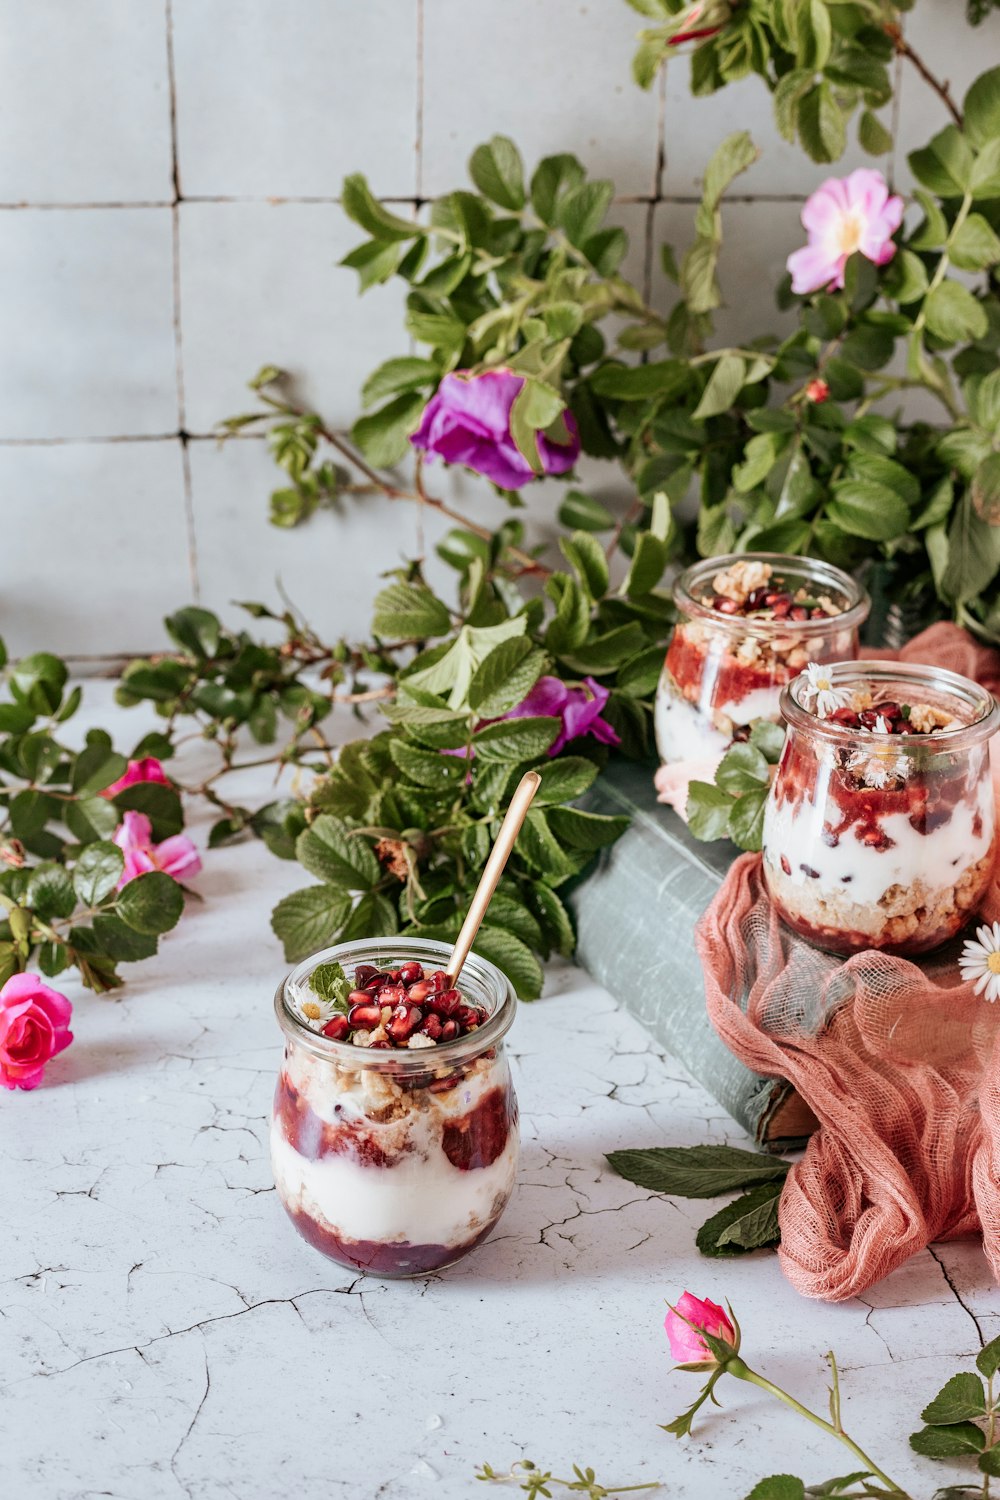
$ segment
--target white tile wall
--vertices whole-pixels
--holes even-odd
[[[673,294],[648,251],[668,237],[682,250],[692,234],[692,198],[714,145],[733,129],[749,127],[763,153],[726,208],[718,340],[731,343],[782,324],[771,297],[788,252],[800,242],[799,202],[831,169],[814,166],[777,136],[765,88],[754,78],[706,100],[691,99],[685,62],[672,60],[664,87],[643,95],[631,82],[628,65],[641,19],[617,0],[167,0],[0,0],[0,501],[16,519],[0,552],[0,626],[15,644],[88,652],[145,649],[161,640],[158,616],[199,589],[204,602],[228,612],[230,597],[272,595],[276,574],[324,630],[363,629],[377,573],[437,539],[441,526],[399,507],[365,500],[289,535],[266,525],[267,494],[277,481],[260,442],[236,442],[220,452],[201,436],[250,400],[244,383],[265,360],[288,366],[331,423],[346,426],[356,414],[359,381],[383,358],[404,351],[401,287],[378,288],[359,300],[354,276],[334,264],[361,236],[333,202],[346,171],[365,170],[379,194],[411,204],[462,184],[471,148],[497,130],[515,137],[530,168],[541,154],[568,149],[618,185],[617,216],[633,237],[627,271],[659,306]],[[1000,57],[1000,15],[975,32],[959,18],[960,0],[918,0],[907,34],[961,94],[976,71]],[[947,119],[943,108],[908,64],[902,67],[896,181],[908,182],[905,154]],[[495,496],[467,476],[436,473],[436,491],[485,522],[501,513]],[[561,486],[541,483],[524,492],[532,537],[550,536]],[[627,488],[613,469],[582,465],[582,482],[627,500]],[[338,557],[336,589],[316,564],[325,554]],[[864,161],[852,145],[842,167]]]

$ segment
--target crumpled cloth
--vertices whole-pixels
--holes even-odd
[[[817,951],[782,926],[763,889],[760,855],[738,857],[696,930],[710,1020],[729,1049],[753,1071],[790,1080],[821,1124],[789,1174],[779,1204],[780,1262],[789,1281],[803,1295],[837,1302],[858,1295],[933,1241],[979,1232],[994,1278],[1000,1282],[1000,1006],[977,996],[957,970],[960,941],[918,963],[868,950],[845,960]],[[919,635],[898,654],[902,660],[945,666],[1000,691],[1000,652],[982,646],[953,624],[940,623]],[[999,868],[981,910],[981,921],[1000,920]]]

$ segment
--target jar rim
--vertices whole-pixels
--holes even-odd
[[[926,664],[882,660],[862,661],[823,663],[832,685],[911,685],[941,697],[950,697],[976,712],[976,717],[954,729],[942,729],[931,735],[905,732],[892,733],[866,729],[864,737],[880,744],[891,743],[901,750],[950,751],[960,750],[989,739],[1000,725],[1000,707],[990,691],[974,681],[948,669]],[[783,687],[780,700],[780,711],[788,725],[842,745],[855,743],[859,737],[857,729],[820,718],[802,706],[797,696],[808,687],[807,673],[802,673]]]
[[[517,996],[508,978],[494,965],[474,952],[468,956],[456,982],[459,987],[465,976],[499,997],[487,1020],[473,1032],[436,1044],[433,1048],[405,1049],[370,1049],[335,1040],[313,1030],[297,1016],[288,998],[321,963],[351,961],[355,964],[368,961],[391,952],[403,963],[411,959],[434,961],[434,967],[444,967],[451,953],[451,945],[428,939],[388,936],[347,941],[322,949],[299,962],[278,984],[274,999],[275,1015],[284,1034],[318,1057],[356,1069],[363,1067],[385,1072],[424,1073],[441,1058],[450,1066],[478,1055],[499,1043],[512,1025],[517,1010]]]
[[[707,558],[691,565],[678,576],[673,585],[673,601],[683,615],[712,623],[712,627],[762,639],[807,630],[809,634],[828,635],[847,629],[858,629],[870,613],[871,599],[864,587],[850,575],[831,564],[815,559],[787,554],[748,551]],[[770,564],[776,572],[779,564],[783,573],[797,575],[841,596],[845,602],[845,609],[838,615],[805,621],[726,615],[702,603],[693,592],[698,585],[738,562],[761,562]]]

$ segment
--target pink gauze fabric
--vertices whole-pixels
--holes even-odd
[[[738,857],[696,931],[711,1022],[730,1050],[754,1072],[789,1079],[821,1123],[786,1181],[779,1207],[781,1269],[800,1294],[834,1302],[861,1293],[933,1241],[980,1232],[994,1278],[1000,1281],[1000,1007],[974,995],[972,983],[960,980],[953,944],[944,956],[915,963],[869,950],[845,960],[812,949],[782,926],[763,889],[760,855]],[[941,623],[920,634],[898,654],[900,659],[946,667],[1000,691],[1000,652],[982,647],[955,625]],[[982,921],[1000,920],[999,868],[983,907]],[[1000,757],[993,756],[995,786]]]

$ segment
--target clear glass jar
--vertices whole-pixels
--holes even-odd
[[[673,591],[678,617],[659,682],[655,707],[656,742],[662,763],[716,761],[734,741],[749,738],[749,726],[758,719],[780,720],[780,690],[809,663],[857,658],[858,633],[871,605],[866,591],[843,571],[819,561],[770,553],[744,553],[703,560],[679,575]],[[734,570],[750,580],[770,574],[752,593],[774,593],[788,612],[778,619],[761,599],[761,613],[733,613],[733,600],[720,595],[717,584]],[[837,610],[822,617],[810,617],[816,607]]]
[[[952,726],[933,733],[867,731],[817,715],[807,705],[811,689],[806,675],[786,686],[780,703],[789,731],[766,807],[763,836],[763,872],[769,894],[784,922],[817,946],[844,954],[874,948],[897,954],[917,954],[934,948],[956,935],[976,911],[989,883],[995,857],[996,817],[989,758],[989,740],[1000,722],[1000,711],[990,693],[970,680],[942,669],[885,662],[831,664],[825,678],[830,689],[848,694],[870,690],[873,702],[866,715],[884,713],[880,722],[928,722],[925,705]],[[833,710],[849,720],[863,699]]]
[[[274,1100],[271,1128],[271,1159],[278,1195],[300,1234],[323,1254],[344,1265],[390,1277],[420,1276],[458,1261],[490,1234],[512,1194],[518,1159],[518,1110],[502,1041],[514,1018],[517,1001],[509,982],[493,965],[475,955],[469,957],[457,983],[466,997],[489,1012],[486,1021],[473,1032],[422,1050],[378,1050],[334,1041],[308,1027],[295,1013],[295,1000],[309,996],[308,978],[319,963],[340,962],[349,978],[362,962],[385,970],[415,959],[430,970],[446,966],[451,949],[428,940],[381,938],[336,945],[302,961],[278,987],[274,1006],[286,1042]]]

